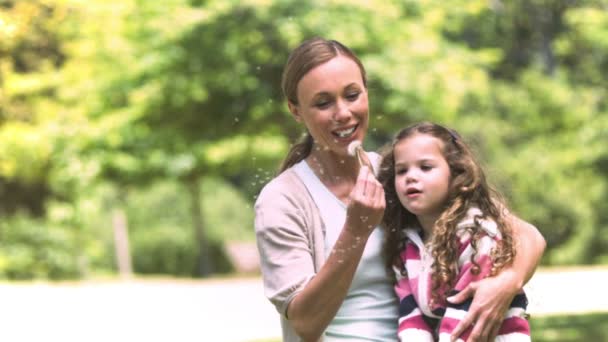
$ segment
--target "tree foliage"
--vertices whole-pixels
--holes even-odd
[[[607,99],[608,47],[608,16],[602,1],[521,0],[390,1],[218,1],[119,1],[36,0],[0,2],[0,214],[18,221],[31,219],[68,240],[66,254],[74,257],[64,274],[86,274],[84,258],[91,267],[108,268],[108,237],[101,222],[92,222],[87,215],[103,220],[103,212],[116,207],[128,208],[137,232],[146,224],[132,208],[138,193],[154,187],[158,182],[174,182],[175,196],[183,197],[198,184],[204,184],[200,199],[193,193],[179,205],[200,207],[222,195],[207,196],[208,179],[227,182],[252,202],[260,188],[274,175],[277,164],[303,130],[288,114],[280,89],[281,70],[290,50],[302,40],[317,35],[340,40],[355,50],[367,68],[372,116],[367,148],[374,149],[389,141],[398,128],[419,120],[431,120],[457,128],[475,147],[498,188],[506,194],[515,213],[539,227],[550,245],[544,262],[552,264],[606,262],[608,242],[607,185],[608,153],[604,146],[608,129]],[[195,230],[179,225],[180,236],[220,238],[212,234],[222,222],[220,215],[200,218],[192,211]],[[15,235],[4,228],[0,238],[5,246],[28,246],[31,235]],[[143,241],[145,233],[133,236],[142,256],[163,247]],[[19,263],[0,252],[0,274]],[[173,242],[196,255],[196,249],[177,236]],[[59,251],[52,238],[35,248]],[[158,237],[173,231],[158,227]],[[145,266],[152,273],[161,262]]]

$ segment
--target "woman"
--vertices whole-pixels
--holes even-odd
[[[383,188],[374,177],[380,157],[375,153],[366,154],[376,169],[371,170],[358,164],[357,158],[349,156],[346,148],[353,140],[363,141],[367,132],[369,113],[365,70],[361,62],[348,48],[336,41],[315,38],[304,42],[291,53],[283,73],[282,87],[293,118],[307,128],[307,137],[291,148],[281,168],[280,174],[265,186],[256,202],[255,228],[266,295],[280,313],[284,341],[350,340],[355,341],[396,341],[398,303],[392,289],[393,281],[385,271],[381,252],[383,233],[378,227],[385,207]],[[544,241],[535,228],[512,217],[515,222],[515,231],[519,238],[518,255],[513,265],[496,276],[472,284],[452,300],[458,302],[475,295],[468,315],[454,331],[455,336],[476,321],[469,341],[486,341],[496,335],[506,309],[514,296],[532,275],[544,249]]]

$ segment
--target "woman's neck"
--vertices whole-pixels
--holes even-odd
[[[341,200],[346,203],[349,195],[356,182],[360,167],[356,158],[348,155],[340,155],[328,150],[324,150],[315,146],[306,160],[307,163],[324,185]]]

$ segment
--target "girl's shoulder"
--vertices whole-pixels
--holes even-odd
[[[457,224],[457,235],[464,239],[469,234],[470,228],[478,228],[482,229],[485,234],[493,238],[500,238],[500,232],[498,228],[497,224],[492,218],[488,217],[484,217],[483,211],[476,207],[472,207],[467,210],[465,217]]]

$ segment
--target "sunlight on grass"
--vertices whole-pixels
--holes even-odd
[[[596,313],[584,315],[568,315],[537,317],[532,317],[531,322],[532,336],[532,340],[536,342],[550,342],[601,341],[608,341],[608,313]]]

